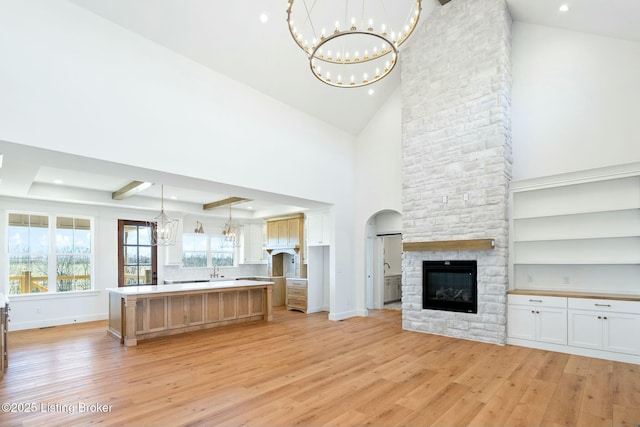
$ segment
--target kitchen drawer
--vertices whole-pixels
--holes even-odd
[[[305,280],[299,280],[291,279],[287,279],[286,281],[287,287],[307,288],[307,281]]]
[[[628,301],[604,299],[578,298],[568,298],[568,308],[575,309],[597,311],[627,313],[640,314],[640,301]]]
[[[546,296],[528,295],[520,295],[508,294],[508,304],[513,304],[522,305],[539,306],[561,308],[567,308],[567,298],[565,297]]]
[[[306,289],[297,288],[293,287],[288,287],[287,291],[287,295],[290,297],[306,298],[307,294]]]

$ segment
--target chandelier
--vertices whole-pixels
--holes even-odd
[[[290,33],[298,45],[307,55],[313,75],[321,81],[335,87],[362,87],[378,81],[388,75],[396,65],[400,46],[410,37],[418,22],[421,11],[421,0],[361,0],[357,1],[341,0],[289,0],[287,8],[287,21]]]
[[[177,235],[179,220],[171,218],[165,214],[163,203],[163,185],[161,185],[161,207],[160,214],[154,218],[153,222],[147,222],[147,225],[153,230],[152,235],[152,240],[151,244],[154,246],[170,246],[175,245]]]
[[[231,211],[231,202],[229,205],[229,220],[225,224],[222,232],[223,236],[222,247],[240,247],[239,231],[240,227],[232,222]]]

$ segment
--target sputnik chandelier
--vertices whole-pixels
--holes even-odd
[[[421,0],[289,0],[287,8],[287,21],[290,32],[297,44],[307,55],[313,75],[321,81],[335,87],[362,87],[378,81],[388,75],[397,64],[399,47],[408,39],[416,27],[421,13]]]

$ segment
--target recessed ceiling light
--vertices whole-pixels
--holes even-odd
[[[368,91],[369,96],[370,95],[373,95],[375,93],[374,89],[370,88]]]
[[[248,206],[247,208],[248,210],[252,210],[255,209],[251,206]]]
[[[559,7],[559,11],[562,12],[566,12],[570,9],[569,8],[568,4],[563,4]]]
[[[62,184],[63,182],[62,180],[58,179],[57,179],[52,182],[55,184]]]
[[[266,13],[262,13],[259,18],[262,23],[264,23],[268,22],[269,17],[268,16]]]
[[[169,199],[173,200],[177,200],[177,197],[174,195],[169,197],[171,198]]]

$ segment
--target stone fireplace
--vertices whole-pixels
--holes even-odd
[[[506,293],[508,286],[508,188],[512,164],[510,110],[511,72],[510,67],[511,19],[504,0],[454,0],[442,7],[438,6],[423,23],[402,55],[403,247],[403,329],[413,330],[499,344],[506,343]],[[476,268],[475,287],[476,294],[475,309],[446,310],[424,303],[425,262],[473,262]],[[464,284],[455,281],[440,290],[440,298],[462,297]],[[491,245],[468,245],[478,240],[491,241]]]

